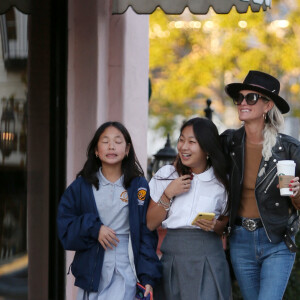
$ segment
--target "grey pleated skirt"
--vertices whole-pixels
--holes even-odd
[[[221,238],[212,232],[207,232],[196,229],[168,229],[161,247],[162,256],[161,260],[163,267],[163,277],[160,284],[154,291],[155,300],[227,300],[231,299],[231,280],[228,265],[223,248]]]

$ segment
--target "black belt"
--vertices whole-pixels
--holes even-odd
[[[235,221],[235,225],[244,227],[246,229],[249,231],[254,231],[258,228],[264,227],[263,226],[261,219],[257,218],[252,219],[250,218],[237,217]]]

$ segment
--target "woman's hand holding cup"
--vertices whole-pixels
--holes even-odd
[[[292,160],[282,160],[277,162],[277,172],[279,179],[280,196],[293,196],[295,192],[291,186],[291,185],[296,186],[295,182],[299,183],[299,178],[297,181],[293,182],[297,177],[295,177],[295,169],[296,163]]]
[[[291,197],[295,197],[299,192],[300,187],[299,178],[300,177],[296,177],[292,179],[289,184],[289,189],[292,193],[293,191],[293,195],[291,195]]]

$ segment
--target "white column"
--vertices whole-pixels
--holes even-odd
[[[132,137],[137,156],[145,172],[146,172],[147,156],[147,139],[148,117],[148,87],[149,65],[149,42],[148,38],[149,24],[149,16],[135,14],[130,7],[124,15],[115,15],[111,17],[110,38],[109,79],[109,101],[108,114],[110,119],[120,121],[126,126]]]
[[[149,67],[149,40],[148,36],[149,26],[149,16],[145,15],[139,15],[133,12],[130,7],[125,14],[126,25],[125,29],[124,52],[124,81],[123,86],[124,90],[123,109],[123,121],[130,133],[132,137],[137,156],[143,168],[146,176],[147,156],[147,140],[148,118],[148,89]]]
[[[69,24],[68,49],[68,69],[67,132],[67,176],[66,181],[68,185],[75,179],[76,175],[81,169],[86,159],[86,152],[87,146],[93,135],[98,123],[98,91],[97,87],[98,83],[98,27],[97,0],[90,0],[87,2],[79,0],[69,0],[69,11],[68,20]],[[71,272],[66,277],[66,292],[65,299],[70,300],[76,299],[77,289],[74,285],[74,278]],[[66,274],[73,259],[74,252],[66,251]]]

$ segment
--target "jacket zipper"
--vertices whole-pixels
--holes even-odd
[[[93,283],[94,275],[97,264],[97,258],[99,251],[99,246],[98,244],[96,255],[94,267],[92,274],[91,284],[90,285],[90,289],[92,289],[93,285]]]
[[[271,185],[277,176],[277,175],[276,173],[266,188],[264,192],[265,193],[267,193],[268,190]]]
[[[229,226],[227,228],[228,236],[230,234],[231,230],[231,226],[230,226],[232,223],[232,215],[230,214]],[[231,179],[233,175],[233,169],[231,173]]]
[[[266,229],[264,222],[261,216],[261,214],[259,208],[258,209],[258,210],[260,217],[261,220],[264,228],[269,241],[271,242],[271,240]],[[257,200],[255,195],[256,202],[257,204]],[[256,191],[256,188],[255,189]]]
[[[94,268],[92,272],[92,277],[90,287],[91,290],[93,286],[94,275],[97,264],[97,258],[99,251],[100,247],[99,245],[99,241],[98,244],[95,260],[95,263]],[[92,197],[94,201],[93,200],[94,207],[94,211],[99,217],[100,218],[99,212],[98,211],[96,203],[96,199],[95,199],[92,188],[91,189]]]
[[[230,226],[232,223],[232,218],[230,213],[229,222],[228,224],[230,225],[227,227],[228,236],[230,234],[231,230],[231,226]],[[234,163],[235,167],[235,169],[236,167],[238,171],[239,170],[238,166],[235,160],[235,159],[231,153],[231,157]],[[234,171],[234,170],[232,168],[231,177],[232,179]],[[241,180],[242,182],[242,177]]]
[[[267,236],[270,242],[271,242],[271,240],[268,234],[268,232],[266,228],[262,217],[261,216],[260,210],[258,204],[258,202],[256,198],[256,194],[255,196],[256,201],[258,209],[258,210],[260,217],[261,220]],[[276,164],[268,173],[262,181],[255,187],[255,191],[256,191],[258,186],[262,184],[261,183],[265,181],[268,176],[276,167]],[[265,191],[264,192],[266,193],[271,184],[274,180],[275,179],[277,174],[275,174],[275,175],[271,181],[268,185]]]
[[[276,168],[276,164],[265,176],[264,178],[256,187],[260,186],[266,179],[271,172]],[[273,178],[272,182],[274,180]]]

